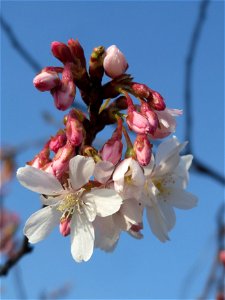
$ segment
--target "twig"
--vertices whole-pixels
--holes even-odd
[[[198,18],[197,19],[193,32],[190,43],[190,47],[186,58],[185,71],[185,85],[184,89],[185,109],[186,123],[185,121],[186,126],[185,131],[185,140],[189,140],[189,144],[187,146],[187,152],[191,153],[192,151],[193,123],[192,116],[193,112],[192,107],[192,87],[193,69],[193,65],[195,57],[196,51],[199,41],[205,19],[207,9],[209,4],[209,0],[203,0],[200,5]]]
[[[35,72],[39,72],[42,68],[41,66],[35,59],[24,47],[20,42],[16,36],[12,29],[2,16],[0,16],[0,22],[2,26],[3,29],[7,35],[12,45],[15,49],[23,58],[32,68]]]
[[[26,254],[30,253],[33,249],[30,245],[27,238],[25,236],[22,243],[22,244],[20,248],[13,256],[14,257],[9,258],[4,264],[4,265],[0,267],[0,276],[3,276],[7,275],[8,271]]]

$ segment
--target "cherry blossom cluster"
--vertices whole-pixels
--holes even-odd
[[[153,140],[167,138],[176,128],[175,117],[182,114],[181,110],[167,108],[164,98],[156,91],[144,84],[135,82],[127,72],[128,64],[123,53],[114,45],[106,49],[102,46],[94,48],[87,67],[84,51],[78,40],[70,39],[67,44],[56,42],[51,43],[52,53],[63,65],[45,67],[33,80],[34,85],[39,91],[51,93],[56,108],[63,111],[69,110],[63,120],[63,127],[46,142],[42,150],[24,167],[18,169],[17,178],[22,185],[40,195],[42,208],[30,216],[25,225],[24,232],[30,243],[37,243],[49,235],[55,226],[59,226],[60,234],[71,237],[71,252],[74,259],[78,262],[90,260],[95,246],[106,251],[112,251],[118,243],[121,232],[126,232],[138,239],[142,238],[143,220],[146,212],[147,220],[154,235],[162,242],[169,240],[168,232],[175,226],[175,215],[174,208],[189,209],[197,204],[197,198],[186,190],[189,178],[189,171],[193,156],[179,154],[186,147],[186,142],[182,143],[174,136],[161,142],[156,150],[153,146]],[[93,148],[93,143],[98,133],[104,130],[107,125],[115,126],[112,135],[103,142],[99,149]],[[86,108],[79,111],[74,103],[78,90]],[[109,76],[110,81],[102,84],[103,75]]]

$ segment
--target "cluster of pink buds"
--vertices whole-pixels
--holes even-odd
[[[43,149],[24,167],[19,169],[17,173],[18,181],[27,188],[40,194],[44,207],[29,218],[25,224],[24,233],[32,244],[45,238],[57,223],[62,236],[71,236],[71,254],[77,262],[86,261],[92,256],[94,246],[109,251],[115,247],[122,231],[127,232],[137,239],[142,238],[143,220],[143,213],[146,209],[148,222],[153,233],[160,241],[164,242],[169,239],[168,233],[175,224],[174,208],[188,209],[194,207],[197,201],[195,196],[185,191],[189,177],[188,172],[193,158],[190,154],[182,157],[180,153],[187,143],[180,143],[176,137],[163,141],[156,150],[153,146],[153,140],[165,138],[175,131],[176,127],[175,117],[182,114],[181,110],[167,108],[163,97],[145,84],[134,82],[132,77],[126,73],[128,64],[123,53],[114,45],[106,49],[102,46],[95,47],[90,56],[88,69],[83,49],[77,40],[70,39],[67,45],[60,42],[53,42],[51,46],[52,54],[64,65],[53,67],[46,67],[34,79],[34,86],[41,91],[50,91],[57,109],[62,110],[70,109],[63,119],[64,126],[46,142]],[[114,126],[112,134],[106,133],[106,138],[99,146],[92,147],[96,137],[108,125]],[[71,107],[78,89],[85,107],[82,111]],[[104,74],[111,78],[104,85],[102,81]]]

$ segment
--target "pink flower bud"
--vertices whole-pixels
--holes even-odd
[[[57,73],[58,72],[48,70],[48,71],[45,70],[44,72],[44,70],[36,76],[33,80],[33,83],[36,88],[40,91],[44,92],[45,91],[49,91],[54,88],[58,86],[60,83],[60,79]]]
[[[221,250],[219,253],[218,257],[220,262],[224,265],[225,268],[225,250]]]
[[[141,114],[130,108],[128,108],[128,115],[126,119],[128,125],[130,129],[139,134],[145,134],[149,132],[150,130],[150,125],[146,117],[145,117]]]
[[[130,86],[133,92],[137,97],[144,98],[148,98],[150,94],[150,92],[149,87],[144,84],[136,83],[137,82],[133,82],[129,84],[131,85]]]
[[[65,237],[69,235],[70,233],[70,219],[62,219],[60,222],[59,229],[61,234]]]
[[[49,144],[49,147],[52,151],[56,153],[59,149],[59,148],[63,147],[66,143],[66,139],[67,140],[65,132],[63,130],[59,130],[57,134],[55,135],[57,136],[51,137]]]
[[[152,108],[158,111],[161,111],[165,109],[166,107],[163,97],[157,92],[153,90],[152,91],[149,87],[150,93],[150,94],[148,98],[146,98],[148,102]]]
[[[67,141],[66,145],[60,148],[55,156],[50,163],[46,165],[46,166],[42,169],[49,173],[53,174],[55,176],[59,179],[61,178],[68,169],[70,159],[74,156],[75,150],[73,146],[71,145],[69,141]]]
[[[76,92],[76,87],[73,81],[72,69],[73,65],[71,63],[67,63],[64,68],[63,72],[62,73],[62,82],[61,86],[51,91],[54,99],[55,105],[59,110],[63,110],[63,111],[69,108],[72,104],[74,100]]]
[[[75,116],[70,113],[67,118],[66,125],[66,134],[67,138],[74,147],[80,146],[83,141],[84,137],[84,129],[82,124]]]
[[[123,74],[127,70],[128,66],[126,59],[122,52],[114,45],[113,45],[106,49],[106,55],[103,62],[103,65],[105,72],[109,77],[114,78],[119,76]]]
[[[64,83],[63,82],[60,88],[53,91],[52,92],[53,97],[56,108],[63,111],[69,108],[73,104],[76,92],[76,88],[75,84],[71,81],[70,82]]]
[[[158,118],[156,112],[153,111],[147,103],[143,101],[141,105],[141,112],[147,119],[150,125],[149,133],[154,134],[154,133],[157,128],[159,124]]]
[[[115,165],[118,163],[121,158],[123,146],[123,144],[121,140],[122,136],[122,132],[117,128],[114,132],[111,138],[105,143],[100,151],[101,156],[104,161],[108,161],[114,164]]]
[[[51,49],[54,56],[62,62],[64,63],[71,62],[73,61],[71,53],[69,48],[66,44],[56,41],[55,41],[51,43]]]
[[[149,141],[147,137],[147,135],[137,135],[136,139],[134,143],[134,151],[135,151],[138,162],[143,166],[145,166],[149,164],[151,157],[151,150],[152,146]]]
[[[76,40],[70,39],[69,41],[68,39],[68,44],[73,60],[75,61],[79,60],[82,67],[85,68],[86,68],[86,61],[84,53],[84,51],[78,40]]]

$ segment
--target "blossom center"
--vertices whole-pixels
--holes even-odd
[[[82,213],[82,210],[81,210],[84,203],[83,202],[81,198],[82,195],[84,191],[84,189],[81,189],[77,192],[71,192],[65,195],[64,199],[63,200],[57,208],[59,211],[63,212],[63,214],[62,218],[67,218],[65,219],[71,218],[75,210],[80,213]]]

